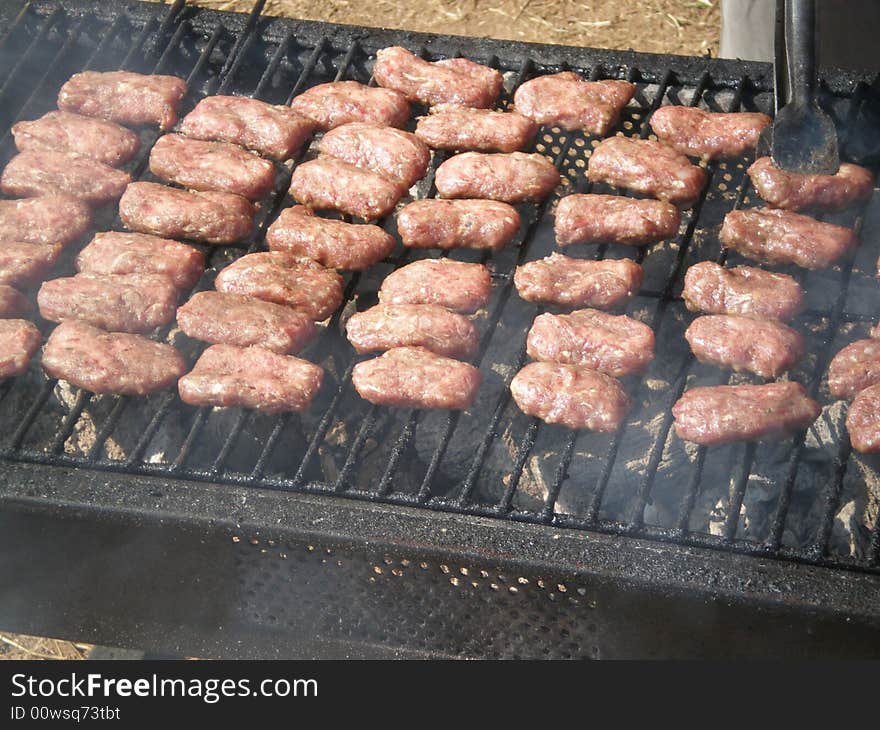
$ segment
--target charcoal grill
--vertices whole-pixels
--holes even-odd
[[[383,276],[415,255],[400,249],[383,265],[347,278],[346,303],[306,355],[327,370],[326,383],[311,412],[293,417],[190,408],[170,393],[142,399],[95,396],[45,378],[37,361],[26,375],[0,384],[1,626],[11,630],[201,656],[599,657],[749,655],[877,655],[880,651],[880,473],[877,459],[852,453],[843,425],[845,407],[829,398],[823,376],[830,358],[845,343],[864,335],[880,304],[880,287],[874,279],[880,239],[880,205],[835,218],[859,229],[864,244],[852,259],[827,272],[793,272],[809,291],[809,307],[796,324],[809,340],[809,354],[793,375],[824,403],[822,416],[810,431],[784,443],[695,448],[678,440],[671,428],[670,406],[688,386],[747,380],[694,363],[681,336],[690,319],[679,297],[684,270],[697,260],[726,260],[717,232],[727,210],[755,204],[742,159],[709,164],[710,183],[673,240],[638,252],[646,272],[645,288],[627,309],[656,329],[659,355],[646,376],[625,382],[637,405],[620,431],[610,435],[566,431],[523,416],[511,401],[506,386],[524,360],[525,331],[538,310],[511,291],[514,267],[553,251],[552,204],[522,207],[524,225],[514,244],[490,259],[496,286],[489,309],[477,322],[483,337],[478,359],[485,380],[475,407],[460,415],[374,408],[357,397],[349,380],[355,360],[340,331],[346,315],[373,304]],[[261,2],[247,15],[135,2],[61,1],[0,4],[0,162],[12,156],[10,124],[51,110],[63,80],[82,68],[174,73],[190,82],[184,113],[206,94],[234,92],[281,104],[311,85],[335,79],[370,81],[375,50],[401,44],[431,59],[461,55],[497,67],[505,73],[504,105],[518,84],[537,74],[572,69],[592,78],[627,78],[639,89],[615,133],[648,137],[650,111],[662,104],[690,104],[718,110],[771,110],[772,72],[769,65],[439,36],[264,17]],[[552,159],[564,177],[563,193],[590,189],[584,174],[595,138],[542,128],[534,149]],[[843,128],[871,93],[867,77],[831,69],[821,84],[826,105]],[[257,234],[242,246],[211,248],[205,289],[218,269],[244,252],[264,247],[263,234],[284,202],[290,167],[279,171],[275,195],[264,201]],[[131,166],[134,176],[149,180],[145,156],[157,134],[144,131],[145,151]],[[576,251],[579,256],[618,257],[633,254],[619,246]],[[193,358],[198,346],[172,330],[163,333]],[[429,197],[439,155],[414,194]],[[119,227],[109,212],[95,228]],[[481,260],[478,252],[456,252],[461,260]]]

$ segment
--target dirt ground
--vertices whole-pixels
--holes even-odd
[[[411,0],[407,2],[344,0],[327,0],[319,3],[306,0],[267,0],[265,14],[344,23],[537,42],[695,55],[717,55],[720,35],[720,0],[596,0],[589,2],[574,0]],[[218,9],[244,11],[253,5],[252,0],[195,0],[195,4]]]
[[[312,2],[301,0],[267,0],[264,14],[334,22],[526,41],[692,55],[717,55],[720,35],[719,0],[595,0],[590,3],[571,0],[412,0],[406,2],[343,0]],[[90,647],[55,639],[0,633],[0,659],[84,659]],[[254,0],[195,0],[195,4],[222,10],[249,11]]]

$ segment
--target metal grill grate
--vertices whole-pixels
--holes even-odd
[[[525,359],[525,335],[538,309],[515,295],[511,279],[516,264],[548,255],[554,248],[551,210],[557,197],[540,206],[521,206],[524,227],[512,245],[490,258],[478,252],[454,252],[453,258],[489,263],[496,283],[489,308],[477,321],[482,337],[477,360],[485,378],[475,407],[463,414],[388,410],[360,401],[349,380],[355,360],[340,330],[345,315],[375,303],[378,286],[389,270],[428,253],[402,250],[368,272],[346,276],[346,304],[304,356],[326,368],[326,384],[309,414],[272,417],[251,412],[188,408],[172,393],[141,399],[96,396],[45,378],[37,361],[25,376],[0,384],[0,457],[11,460],[325,494],[562,527],[626,535],[880,573],[880,487],[876,460],[851,453],[843,424],[845,408],[829,398],[823,378],[830,357],[845,343],[864,335],[880,304],[880,289],[874,279],[880,234],[880,206],[834,219],[860,229],[863,243],[854,259],[827,272],[791,271],[808,290],[808,309],[795,323],[808,339],[808,355],[792,375],[823,402],[823,415],[806,434],[780,444],[736,445],[707,449],[684,444],[671,430],[671,405],[687,387],[727,381],[727,374],[694,362],[682,335],[691,318],[679,297],[684,270],[696,261],[743,262],[720,249],[717,232],[727,210],[758,204],[748,187],[745,159],[709,164],[709,183],[675,239],[637,252],[646,272],[644,289],[626,310],[655,328],[658,356],[646,376],[625,381],[637,405],[619,432],[611,435],[567,431],[524,416],[511,401],[507,385]],[[628,78],[639,89],[615,133],[648,137],[650,112],[662,104],[692,104],[715,110],[771,110],[770,84],[764,67],[572,50],[565,63],[536,47],[445,37],[419,48],[407,35],[261,18],[262,2],[246,17],[170,5],[32,2],[6,12],[0,46],[0,163],[14,153],[9,127],[18,119],[34,118],[53,108],[58,88],[70,74],[85,68],[173,73],[189,79],[183,114],[208,93],[234,93],[282,104],[314,84],[345,78],[370,83],[373,53],[396,41],[430,58],[463,54],[505,73],[505,106],[517,85],[537,74],[570,68],[592,78]],[[565,181],[561,194],[591,189],[584,175],[596,138],[542,128],[534,148],[555,162]],[[198,288],[210,288],[215,272],[243,253],[264,248],[263,234],[284,202],[291,167],[279,170],[274,196],[264,201],[256,235],[244,245],[206,249],[210,268]],[[857,110],[866,86],[835,78],[825,90],[830,111],[843,123]],[[135,178],[150,179],[145,160],[157,133],[144,131],[144,150],[130,166]],[[582,250],[571,255],[619,258],[633,252],[614,245]],[[194,361],[200,346],[173,330],[163,333]],[[416,191],[416,198],[434,195],[433,175],[442,153]],[[121,227],[109,214],[95,228]]]

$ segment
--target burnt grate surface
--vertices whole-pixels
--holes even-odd
[[[350,385],[354,356],[342,333],[346,316],[374,304],[381,280],[394,268],[431,253],[397,249],[390,259],[362,274],[347,275],[346,303],[303,356],[325,367],[325,384],[310,413],[277,417],[251,412],[189,408],[171,392],[142,399],[96,396],[44,377],[37,358],[27,375],[0,384],[0,455],[4,459],[322,494],[577,529],[606,532],[880,573],[880,485],[877,458],[852,454],[843,424],[846,406],[829,398],[824,376],[830,358],[844,344],[865,335],[880,302],[875,273],[880,244],[880,205],[833,218],[860,231],[863,245],[852,259],[827,272],[789,271],[807,288],[809,308],[794,324],[808,339],[808,355],[792,374],[823,403],[823,413],[808,433],[782,443],[701,448],[679,441],[671,427],[671,406],[686,387],[748,379],[693,362],[682,334],[692,318],[679,298],[684,271],[696,261],[746,262],[721,250],[717,234],[726,211],[758,204],[745,176],[746,160],[711,163],[704,197],[684,216],[677,238],[637,251],[622,246],[576,247],[565,253],[585,257],[637,257],[646,269],[644,288],[625,310],[655,328],[658,356],[646,375],[624,381],[636,404],[622,430],[612,435],[568,431],[522,415],[509,398],[508,383],[525,359],[525,336],[538,308],[518,298],[511,284],[516,265],[554,251],[552,208],[559,195],[590,190],[585,173],[596,138],[542,128],[534,149],[554,161],[564,176],[564,187],[543,206],[520,206],[524,224],[513,244],[489,259],[477,252],[453,252],[452,258],[489,263],[496,283],[490,307],[476,319],[483,339],[477,360],[485,380],[474,408],[459,414],[391,410],[364,403]],[[517,85],[535,75],[569,68],[592,78],[627,78],[639,88],[614,134],[649,137],[648,116],[661,104],[689,104],[715,110],[772,110],[770,70],[763,65],[572,49],[372,30],[263,18],[259,2],[249,16],[143,3],[97,4],[66,1],[3,5],[0,17],[0,165],[15,153],[8,127],[52,109],[60,85],[75,71],[123,69],[184,76],[190,84],[182,115],[208,94],[233,93],[282,104],[310,86],[339,78],[369,83],[374,52],[396,42],[431,59],[461,54],[503,70],[505,77],[504,107]],[[257,234],[244,245],[208,248],[209,269],[196,289],[210,288],[217,270],[248,251],[265,249],[263,234],[286,200],[291,166],[279,167],[275,194],[263,201]],[[866,84],[834,75],[824,88],[829,109],[844,126],[867,93]],[[135,178],[150,179],[145,160],[158,133],[146,130],[142,154],[128,166]],[[160,333],[194,361],[201,347],[174,329]],[[433,172],[445,156],[437,153],[428,176],[413,189],[413,197],[434,196]],[[96,231],[121,227],[112,211],[96,220]],[[71,270],[74,251],[57,271]],[[394,217],[383,224],[394,233]]]

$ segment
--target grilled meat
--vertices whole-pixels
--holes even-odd
[[[488,154],[475,152],[466,152],[450,158],[441,164],[435,175],[435,182],[439,195],[444,198],[483,198],[511,203],[543,201],[560,184],[561,178],[555,166],[542,155],[517,152]]]
[[[561,246],[582,243],[614,243],[637,246],[645,245],[677,236],[680,223],[680,213],[674,205],[662,201],[633,199],[620,196],[592,194],[574,194],[561,198],[555,210],[555,231],[557,243]]]
[[[776,382],[763,385],[748,385],[697,387],[686,392],[673,407],[676,431],[680,438],[702,445],[709,446],[738,441],[774,440],[783,439],[809,427],[821,413],[821,406],[809,397],[803,386],[795,382]]]
[[[43,368],[50,377],[65,380],[78,387],[98,394],[143,395],[170,387],[187,371],[187,365],[180,353],[170,345],[153,341],[141,335],[124,333],[108,333],[82,321],[72,320],[62,323],[54,329],[45,346],[42,357]]]
[[[392,252],[395,246],[394,238],[377,225],[353,224],[314,215],[307,207],[297,205],[283,210],[276,221],[268,229],[266,240],[270,250],[287,252],[299,257],[309,258],[327,267],[344,270],[364,270],[384,259]]]
[[[515,93],[514,102],[516,111],[530,118],[540,125],[556,126],[569,131],[581,130],[592,135],[605,136],[618,122],[622,110],[632,98],[636,88],[632,83],[615,80],[587,81],[574,72],[562,72],[555,74],[543,75],[522,84]]]
[[[438,355],[422,347],[400,347],[388,351],[379,357],[356,364],[352,374],[353,385],[362,398],[377,405],[405,408],[465,410],[473,404],[482,379],[480,371],[471,365],[454,359]]]
[[[858,245],[858,241],[852,229],[816,220],[810,217],[784,210],[750,209],[730,211],[725,217],[719,239],[727,247],[737,251],[744,256],[766,264],[794,264],[810,269],[827,269]]]
[[[182,238],[214,244],[234,243],[248,237],[252,233],[255,208],[248,200],[235,194],[222,192],[192,192],[147,182],[135,182],[128,186],[119,203],[120,218],[130,230],[171,238]]]
[[[534,321],[527,337],[527,354],[535,360],[583,366],[615,377],[644,372],[654,356],[655,337],[652,329],[643,323],[624,315],[617,316],[593,309],[573,311],[570,315],[541,314]]]
[[[97,72],[85,71],[73,75],[60,89],[57,103],[60,110],[101,118],[122,124],[140,125],[155,124],[163,131],[173,127],[177,119],[177,109],[187,90],[185,81],[174,76],[160,75],[147,75],[124,71]]]
[[[397,216],[398,232],[404,246],[415,248],[430,248],[449,249],[464,248],[500,250],[515,236],[520,227],[520,217],[516,209],[506,203],[486,200],[455,200],[425,199],[412,202],[401,209]]]
[[[536,362],[526,365],[511,381],[510,388],[514,401],[525,414],[538,418],[547,423],[563,425],[571,429],[584,429],[602,432],[614,432],[620,427],[633,403],[619,382],[612,377],[583,366],[550,362]]]
[[[429,304],[441,306],[451,310],[467,314],[473,313],[488,304],[492,285],[490,273],[486,267],[480,264],[458,262],[447,259],[424,259],[407,265],[389,274],[384,280],[379,291],[379,299],[384,304]]]
[[[178,385],[180,397],[186,403],[197,406],[230,407],[234,406],[274,413],[291,411],[300,412],[308,409],[322,382],[323,370],[319,366],[299,358],[280,354],[259,346],[241,347],[217,343],[205,350],[190,373],[180,379]]]
[[[380,304],[365,311],[354,314],[348,321],[346,328],[348,339],[358,353],[389,350],[398,347],[423,347],[437,354],[460,359],[470,358],[476,351],[480,341],[477,330],[468,318],[439,306],[430,304]]]
[[[305,313],[315,321],[325,320],[342,304],[343,280],[336,272],[308,259],[303,259],[284,252],[275,251],[249,254],[240,258],[222,270],[216,277],[215,286],[218,291],[252,297],[292,307]]]
[[[317,335],[317,327],[307,314],[283,305],[244,296],[216,291],[205,291],[194,294],[177,312],[177,321],[181,330],[190,337],[214,344],[226,344],[241,347],[256,345],[281,354],[298,353]]]
[[[629,259],[599,261],[576,259],[555,253],[548,257],[517,267],[514,280],[519,295],[527,301],[542,302],[567,307],[585,307],[608,308],[624,302],[633,296],[641,286],[644,271],[640,265]]]
[[[676,106],[662,106],[654,112],[650,119],[651,126],[660,141],[684,154],[709,159],[728,158],[754,153],[761,130],[772,121],[768,115],[756,112],[711,112],[694,107]]]
[[[275,168],[271,162],[237,145],[224,142],[211,142],[188,138],[179,134],[168,134],[158,140],[151,151],[149,163],[151,172],[158,178],[195,191],[217,191],[236,194],[251,200],[260,200],[273,191],[275,177]]]
[[[19,151],[36,150],[55,150],[87,157],[114,167],[120,166],[131,160],[140,148],[140,138],[136,133],[112,122],[63,111],[51,111],[36,120],[17,122],[11,129],[16,145]]]
[[[770,272],[754,267],[740,266],[729,269],[712,262],[701,262],[689,268],[685,277],[682,295],[688,308],[692,311],[699,311],[709,314],[734,314],[763,319],[768,318],[786,322],[790,320],[804,308],[804,292],[794,278],[788,275]]]

